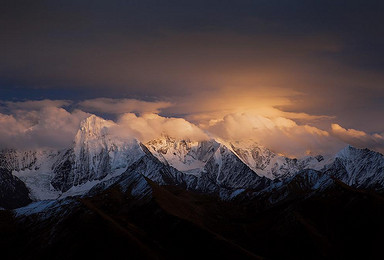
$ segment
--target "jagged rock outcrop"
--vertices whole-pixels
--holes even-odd
[[[65,192],[72,187],[84,184],[90,181],[101,180],[108,175],[120,174],[130,165],[144,155],[138,140],[123,140],[109,133],[109,128],[114,126],[114,122],[105,120],[95,116],[90,116],[82,122],[79,130],[76,135],[73,148],[69,149],[63,153],[53,166],[54,177],[51,182],[52,186],[58,190]]]
[[[220,145],[214,140],[205,140],[197,142],[189,140],[178,140],[169,136],[164,136],[164,134],[161,138],[149,141],[145,144],[149,151],[162,162],[171,166],[179,170],[188,174],[192,174],[198,176],[201,172],[208,161],[213,155]]]
[[[264,176],[270,179],[282,178],[286,178],[294,175],[298,172],[305,169],[311,169],[320,170],[327,164],[332,163],[333,158],[329,156],[325,157],[321,155],[315,156],[307,156],[298,159],[282,156],[275,153],[269,149],[258,144],[249,139],[248,141],[243,141],[229,142],[227,145],[241,160],[260,176]]]
[[[11,171],[21,171],[27,169],[34,169],[40,167],[37,163],[39,157],[41,157],[41,153],[40,153],[36,151],[18,151],[14,149],[4,149],[0,151],[0,168],[4,168]]]
[[[351,146],[347,146],[338,153],[336,154],[334,162],[331,164],[326,166],[325,173],[338,179],[350,186],[360,188],[380,190],[384,190],[384,156],[380,153],[372,151],[368,149],[359,149]]]
[[[29,197],[29,192],[24,183],[19,179],[15,176],[13,176],[9,170],[0,167],[0,208],[11,209],[21,207],[26,205],[30,203],[31,201]]]
[[[207,183],[202,184],[201,181],[199,186],[207,185],[210,182],[215,184],[222,188],[225,188],[230,190],[244,188],[249,188],[260,189],[265,187],[270,182],[267,178],[259,176],[258,174],[253,171],[245,164],[230,150],[224,145],[220,145],[220,146],[204,167],[203,173],[201,175],[203,181],[204,179]]]

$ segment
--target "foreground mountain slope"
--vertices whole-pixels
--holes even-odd
[[[87,197],[67,198],[50,202],[38,202],[17,210],[12,214],[8,211],[0,211],[0,226],[5,227],[5,232],[0,233],[0,245],[5,246],[1,252],[5,259],[10,258],[28,259],[60,257],[67,259],[82,255],[92,258],[112,257],[118,259],[129,257],[136,259],[195,259],[200,257],[229,259],[381,259],[380,243],[384,242],[382,235],[384,231],[384,200],[379,193],[367,192],[352,188],[336,180],[326,188],[315,192],[307,187],[313,187],[318,181],[318,172],[302,173],[301,177],[291,178],[291,196],[283,198],[277,203],[270,203],[264,198],[265,194],[246,199],[239,197],[233,201],[223,201],[212,195],[187,191],[182,186],[168,185],[158,185],[139,173],[127,172],[122,174],[117,182]]]
[[[382,253],[379,246],[384,240],[381,234],[384,230],[384,226],[381,220],[384,215],[384,202],[382,194],[367,192],[363,190],[352,189],[341,182],[337,181],[333,185],[322,191],[316,192],[299,189],[291,190],[291,195],[276,203],[269,203],[264,196],[256,197],[252,200],[246,202],[248,211],[246,220],[253,219],[247,226],[247,235],[241,239],[251,247],[255,244],[251,242],[256,240],[261,249],[260,254],[268,256],[272,259],[381,259]]]
[[[335,187],[338,180],[317,170],[307,169],[299,172],[295,175],[280,181],[276,181],[272,183],[264,189],[255,191],[251,189],[244,190],[243,192],[237,194],[236,200],[241,199],[249,200],[256,197],[261,201],[264,201],[265,205],[275,205],[282,201],[291,200],[298,198],[305,198],[326,191]]]
[[[246,259],[259,259],[256,255],[209,229],[197,217],[204,216],[197,212],[203,207],[196,206],[196,214],[191,208],[193,203],[180,198],[164,186],[160,186],[138,173],[128,172],[121,175],[116,183],[110,186],[105,190],[90,197],[76,198],[68,198],[51,202],[37,202],[27,207],[16,210],[15,217],[10,216],[5,212],[0,212],[0,218],[4,222],[14,223],[12,228],[17,229],[18,235],[6,238],[0,233],[0,241],[11,247],[3,249],[3,256],[7,254],[13,258],[31,259],[42,258],[49,258],[58,256],[67,259],[82,255],[98,259],[105,257],[117,259],[133,258],[138,259],[195,259],[202,255],[212,258],[219,258],[238,257]],[[197,200],[201,197],[208,201],[213,199],[199,194]],[[136,196],[139,189],[142,196]],[[29,241],[29,237],[34,237],[34,241]],[[175,210],[168,208],[171,204]],[[185,190],[176,188],[181,191]]]

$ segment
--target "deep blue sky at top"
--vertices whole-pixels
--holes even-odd
[[[372,70],[383,71],[384,65],[383,1],[377,1],[261,1],[132,1],[81,1],[77,0],[55,1],[19,1],[2,1],[0,7],[0,98],[8,100],[51,98],[66,98],[71,99],[103,96],[118,97],[125,96],[146,98],[160,94],[154,89],[162,87],[134,80],[135,87],[131,87],[124,91],[119,88],[114,92],[114,85],[131,83],[129,78],[118,83],[112,83],[109,87],[103,82],[94,91],[90,91],[96,83],[83,80],[78,74],[74,79],[72,69],[78,61],[72,56],[65,58],[68,52],[80,52],[85,48],[94,49],[95,55],[115,47],[107,41],[139,41],[150,38],[156,43],[156,38],[161,38],[163,33],[192,32],[214,33],[219,32],[235,32],[241,35],[255,35],[259,34],[278,35],[288,38],[294,36],[320,33],[336,35],[348,43],[342,51],[334,54],[338,60],[351,64],[360,70]],[[97,62],[109,61],[108,52],[105,57],[101,57]],[[95,70],[95,78],[104,72]],[[151,59],[143,55],[142,59]],[[147,85],[143,91],[142,85]]]
[[[42,1],[36,0],[26,1],[10,0],[0,2],[0,100],[24,100],[57,99],[83,100],[101,97],[118,98],[132,98],[149,101],[156,100],[197,104],[201,98],[235,92],[240,89],[257,97],[267,89],[279,93],[278,89],[301,94],[285,94],[297,105],[282,109],[289,111],[337,116],[343,120],[345,125],[352,127],[358,122],[367,125],[384,112],[384,1],[355,0],[343,1],[332,0],[315,1],[305,0],[275,1],[271,0],[201,1],[157,1],[153,0],[121,1],[72,0]],[[189,113],[191,108],[176,113]],[[384,131],[382,126],[376,131]]]

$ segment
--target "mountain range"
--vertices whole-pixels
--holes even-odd
[[[0,153],[0,208],[0,225],[10,232],[19,232],[20,237],[11,237],[12,245],[8,248],[19,248],[29,253],[19,253],[18,258],[50,257],[66,247],[72,249],[62,254],[67,258],[86,249],[76,247],[75,243],[91,246],[95,238],[110,237],[112,242],[94,242],[98,245],[111,247],[106,256],[120,256],[124,248],[122,240],[137,258],[179,258],[182,250],[192,250],[194,243],[200,248],[186,258],[192,258],[205,249],[214,257],[269,258],[277,259],[287,256],[294,258],[315,259],[346,257],[351,255],[339,248],[348,250],[350,245],[343,245],[343,228],[327,226],[324,232],[319,231],[326,223],[315,214],[329,219],[328,204],[335,208],[337,221],[349,214],[337,207],[355,206],[347,212],[360,215],[358,210],[374,202],[367,210],[376,213],[369,224],[378,223],[378,217],[383,216],[384,158],[382,154],[366,149],[360,149],[348,146],[334,155],[307,156],[298,159],[282,156],[250,140],[232,141],[213,139],[195,141],[186,139],[180,140],[162,133],[157,139],[144,142],[131,138],[121,138],[110,131],[114,123],[93,115],[82,122],[71,147],[58,150],[47,149],[27,150],[3,149]],[[291,237],[306,244],[306,237],[310,235],[312,241],[306,250],[298,249],[294,241],[280,241]],[[327,211],[320,214],[310,206],[309,201]],[[247,229],[264,234],[267,240],[263,240],[258,234],[247,234]],[[102,226],[100,232],[93,231],[89,223]],[[37,234],[41,235],[32,243],[29,239]],[[150,221],[159,221],[163,226],[156,226]],[[334,241],[342,243],[340,248],[334,246]],[[88,234],[79,234],[75,227]],[[359,230],[353,237],[365,233]],[[5,235],[0,237],[0,242],[7,239]],[[291,232],[299,224],[300,229]],[[354,218],[351,223],[359,225]],[[364,250],[373,245],[365,245]],[[181,231],[192,232],[187,235]],[[275,252],[279,248],[284,251]],[[379,229],[384,225],[378,224]]]

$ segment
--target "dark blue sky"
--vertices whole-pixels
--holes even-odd
[[[384,124],[373,123],[384,111],[384,6],[383,1],[273,1],[269,0],[247,1],[84,1],[75,0],[54,1],[1,1],[0,15],[0,100],[14,100],[68,99],[76,101],[101,97],[118,98],[131,98],[150,101],[165,100],[178,105],[163,112],[170,115],[186,115],[197,112],[192,106],[219,96],[227,97],[225,93],[248,93],[255,98],[255,103],[267,96],[271,99],[284,97],[292,102],[270,104],[288,112],[302,112],[315,115],[336,116],[345,126],[358,128],[359,124],[367,131],[384,132]]]

